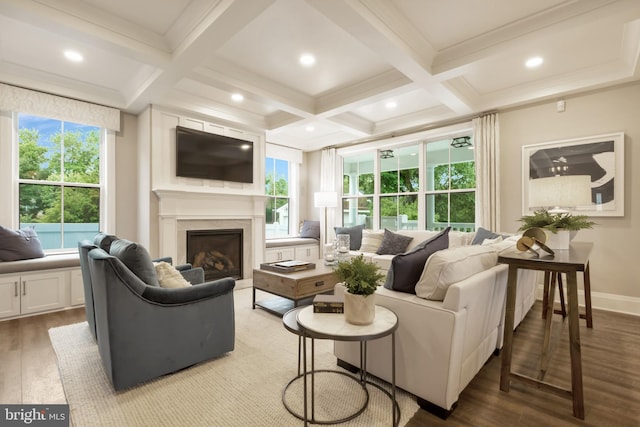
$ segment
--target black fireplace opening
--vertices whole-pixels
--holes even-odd
[[[191,264],[195,267],[203,267],[205,275],[205,280],[209,281],[225,277],[232,277],[236,279],[242,279],[243,239],[243,229],[215,229],[211,230],[197,230],[187,231],[187,262]]]

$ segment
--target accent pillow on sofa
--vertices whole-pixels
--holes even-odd
[[[304,220],[304,221],[301,227],[299,237],[304,238],[309,238],[320,239],[320,221]]]
[[[429,258],[424,266],[424,270],[415,287],[416,296],[426,299],[440,301],[444,300],[448,287],[475,274],[497,265],[497,252],[491,245],[471,245],[452,248],[438,252]]]
[[[334,227],[335,235],[342,234],[348,234],[350,237],[350,250],[359,250],[361,246],[364,227],[364,224],[354,226],[350,227]]]
[[[471,243],[473,245],[482,245],[485,239],[495,239],[499,237],[505,238],[509,236],[496,233],[482,227],[479,227],[476,232]]]
[[[112,241],[109,254],[119,259],[139,278],[148,285],[155,286],[159,286],[155,268],[148,252],[144,247],[136,243],[123,239]]]
[[[389,254],[390,255],[395,255],[400,254],[405,252],[409,244],[413,239],[413,237],[391,232],[387,228],[384,231],[384,236],[382,242],[380,246],[376,252],[376,254],[381,255]]]
[[[376,253],[382,242],[384,235],[384,231],[378,230],[367,230],[363,230],[362,241],[361,245],[359,249],[360,252]]]
[[[385,288],[397,291],[415,294],[415,287],[424,269],[425,263],[433,254],[445,249],[449,248],[449,235],[450,227],[449,227],[437,235],[419,244],[411,251],[404,254],[396,255],[392,260],[384,285]]]
[[[94,244],[106,252],[109,253],[111,245],[114,241],[118,240],[118,236],[107,234],[102,232],[98,232],[94,238]]]
[[[177,269],[170,264],[163,261],[155,264],[155,268],[157,277],[160,287],[167,288],[179,288],[184,287],[191,286],[191,283],[187,281]]]
[[[16,231],[0,226],[0,261],[13,261],[38,258],[41,258],[45,256],[39,239],[34,229],[29,228]]]

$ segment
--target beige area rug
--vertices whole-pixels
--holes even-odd
[[[260,309],[251,310],[251,288],[235,290],[236,320],[236,343],[234,351],[220,358],[205,362],[122,392],[115,392],[104,372],[96,344],[91,336],[86,322],[50,329],[49,333],[56,355],[65,394],[70,407],[72,425],[77,427],[94,426],[292,426],[304,424],[286,410],[282,402],[284,386],[297,374],[298,337],[284,329],[281,319]],[[355,382],[340,374],[320,373],[316,375],[316,394],[315,419],[319,421],[344,417],[364,402],[365,394]],[[358,417],[342,425],[363,426],[391,426],[391,399],[374,387],[369,387],[370,399],[368,408]],[[316,340],[316,369],[340,370],[332,353],[333,341]],[[414,397],[399,390],[397,396],[402,415],[400,426],[405,424],[419,408]],[[285,401],[294,410],[302,414],[302,381],[297,379],[287,391]]]

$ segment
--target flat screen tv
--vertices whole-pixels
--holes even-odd
[[[249,183],[253,183],[253,142],[176,126],[176,176],[183,177]]]

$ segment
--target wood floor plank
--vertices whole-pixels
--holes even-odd
[[[587,329],[584,320],[580,320],[585,404],[585,421],[572,417],[572,401],[513,381],[511,391],[506,393],[499,390],[500,356],[492,357],[461,394],[457,407],[446,421],[423,410],[419,410],[408,423],[408,427],[439,426],[456,427],[460,426],[489,427],[501,426],[536,427],[543,425],[558,427],[571,426],[608,426],[637,427],[640,423],[640,318],[621,314],[594,310],[594,329]],[[48,328],[85,321],[84,309],[75,309],[15,320],[0,322],[0,403],[64,403],[65,399],[58,373],[56,359],[48,337]],[[541,318],[541,302],[537,302],[514,334],[513,369],[531,377],[537,374],[544,324]],[[568,328],[560,315],[554,315],[554,348],[545,380],[565,386],[571,386],[570,374]]]

